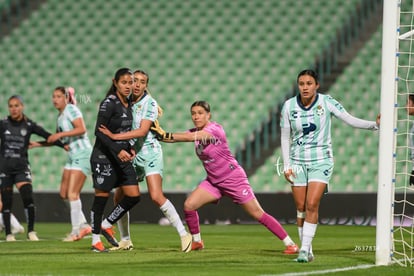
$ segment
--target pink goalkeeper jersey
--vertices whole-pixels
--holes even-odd
[[[207,180],[214,184],[222,181],[228,177],[233,170],[238,169],[242,169],[232,154],[228,146],[225,132],[222,126],[215,122],[211,122],[202,130],[212,135],[212,139],[195,141],[195,150],[197,155],[202,162],[207,174]],[[197,130],[195,128],[188,131],[193,132]]]

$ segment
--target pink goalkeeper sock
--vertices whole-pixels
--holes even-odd
[[[191,234],[196,234],[200,233],[199,219],[198,212],[196,211],[185,211],[184,209],[185,219],[185,220]]]
[[[265,212],[259,220],[259,222],[263,225],[279,238],[281,240],[285,239],[288,235],[287,233],[278,221],[273,217],[266,213]]]

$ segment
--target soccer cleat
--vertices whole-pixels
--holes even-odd
[[[91,250],[94,252],[100,253],[107,252],[109,251],[106,249],[101,241],[98,242],[92,245]]]
[[[84,227],[80,228],[78,236],[78,240],[83,238],[87,235],[91,234],[92,233],[92,229],[91,226],[87,225]]]
[[[200,250],[204,249],[204,244],[202,240],[198,242],[194,241],[192,241],[191,250],[196,251],[196,250]]]
[[[38,239],[37,234],[35,231],[32,231],[28,233],[27,238],[28,240],[33,241],[39,241],[39,237]]]
[[[126,250],[128,251],[133,250],[133,244],[131,240],[120,240],[122,241],[118,242],[118,246],[116,247],[112,247],[108,250],[114,251],[121,250]]]
[[[12,234],[8,234],[6,237],[6,241],[8,242],[12,242],[16,241],[15,236]]]
[[[101,231],[102,235],[105,237],[110,244],[116,247],[120,246],[119,245],[115,237],[115,232],[113,226],[109,227],[111,228],[103,228],[102,226]]]
[[[186,253],[191,251],[192,247],[192,235],[189,233],[185,234],[187,235],[181,237],[181,246],[182,252]]]
[[[77,241],[79,240],[78,235],[73,234],[69,234],[61,241],[66,242],[72,242]]]
[[[309,252],[308,255],[308,262],[312,262],[315,258],[312,252]]]
[[[303,251],[300,251],[298,257],[295,259],[293,259],[297,262],[302,263],[308,263],[309,261],[309,253],[305,251],[301,250]]]
[[[296,244],[292,244],[294,245],[290,245],[286,246],[285,250],[282,252],[285,254],[295,254],[299,252],[299,248],[298,247]]]

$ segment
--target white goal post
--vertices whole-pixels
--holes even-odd
[[[402,266],[414,267],[414,186],[412,182],[412,176],[414,169],[414,114],[413,110],[414,82],[414,0],[384,0],[383,11],[381,73],[381,103],[380,107],[381,117],[378,174],[377,213],[376,234],[376,265],[398,264]]]
[[[378,191],[377,198],[377,215],[376,238],[376,265],[391,265],[392,249],[393,221],[393,208],[395,172],[395,147],[396,135],[395,130],[396,126],[396,110],[395,110],[397,90],[396,78],[397,74],[397,62],[396,57],[398,46],[398,26],[399,16],[398,16],[400,0],[384,0],[383,11],[382,59],[381,72],[381,102],[380,106],[381,118],[381,123],[379,137]]]

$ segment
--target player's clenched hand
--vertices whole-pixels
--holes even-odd
[[[288,169],[284,171],[284,175],[286,180],[291,184],[293,184],[293,178],[296,178],[296,176],[292,169]]]

